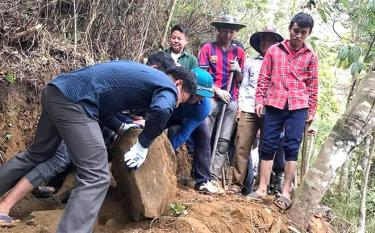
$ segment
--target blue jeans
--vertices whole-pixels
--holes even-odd
[[[278,109],[273,107],[267,106],[266,111],[264,118],[264,127],[262,141],[260,151],[260,159],[265,160],[273,160],[274,156],[277,151],[279,147],[280,140],[280,135],[285,127],[285,137],[283,147],[286,161],[297,161],[298,153],[300,145],[302,140],[307,114],[307,109],[289,110],[287,106],[283,109]]]
[[[193,143],[194,149],[193,159],[192,163],[194,172],[194,177],[196,186],[199,186],[201,183],[212,180],[211,173],[210,174],[211,156],[210,133],[206,122],[204,120],[192,133],[190,138]],[[172,138],[174,133],[177,131],[176,128],[168,130],[168,138]],[[176,127],[181,127],[175,121],[174,123]]]
[[[71,159],[68,153],[68,150],[64,142],[62,142],[54,155],[44,162],[40,164],[28,172],[24,177],[31,183],[34,188],[42,184],[42,183],[46,183],[57,175],[65,170],[71,163]]]

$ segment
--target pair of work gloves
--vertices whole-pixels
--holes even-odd
[[[148,148],[143,147],[139,142],[138,139],[137,141],[124,156],[124,161],[126,166],[130,168],[135,168],[135,169],[139,168],[141,164],[145,161],[148,152]],[[118,131],[119,135],[123,136],[127,130],[134,128],[142,128],[143,125],[139,124],[129,124],[123,123],[119,129]]]
[[[230,102],[231,98],[231,96],[229,92],[225,90],[218,88],[215,90],[215,94],[222,100],[227,104]],[[241,69],[239,65],[238,61],[234,60],[235,61],[230,61],[230,71],[233,72],[241,72]]]

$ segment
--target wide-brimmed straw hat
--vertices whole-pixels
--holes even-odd
[[[238,31],[239,30],[245,27],[246,27],[246,25],[239,23],[238,19],[230,15],[222,15],[224,16],[220,16],[218,19],[211,23],[211,25],[218,29],[229,29]]]
[[[262,54],[262,51],[260,47],[260,41],[263,35],[266,34],[271,34],[275,36],[276,40],[276,42],[280,42],[283,41],[283,37],[280,34],[276,33],[276,29],[271,27],[267,27],[269,28],[265,28],[263,31],[257,32],[251,35],[250,40],[250,44],[258,53]]]

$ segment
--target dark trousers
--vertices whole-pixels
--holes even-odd
[[[283,137],[280,141],[278,150],[277,151],[274,158],[273,168],[273,172],[277,173],[284,172],[285,168],[285,160],[284,145],[284,139]]]
[[[283,147],[286,161],[297,161],[298,152],[303,135],[307,113],[307,109],[288,110],[287,105],[283,110],[267,106],[266,111],[264,118],[264,125],[262,141],[260,151],[260,159],[265,160],[273,160],[274,156],[277,151],[279,147],[280,139],[281,141],[280,135],[285,127],[285,137]]]
[[[194,148],[193,161],[194,179],[197,187],[203,182],[209,181],[212,179],[210,171],[211,159],[210,133],[206,122],[204,120],[192,133],[190,138]],[[178,125],[172,126],[176,129],[168,129],[168,137],[171,138],[176,130],[177,127],[181,127]]]
[[[194,154],[193,159],[194,177],[197,186],[203,182],[209,181],[212,179],[210,171],[211,161],[211,152],[210,137],[210,133],[206,121],[203,121],[192,133],[191,137],[194,143]]]

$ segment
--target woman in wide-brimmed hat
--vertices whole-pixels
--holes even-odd
[[[263,56],[268,48],[269,47],[275,43],[283,41],[283,37],[280,34],[276,33],[276,32],[275,28],[269,27],[270,28],[266,28],[262,31],[257,32],[251,35],[250,40],[250,44],[257,52]]]

